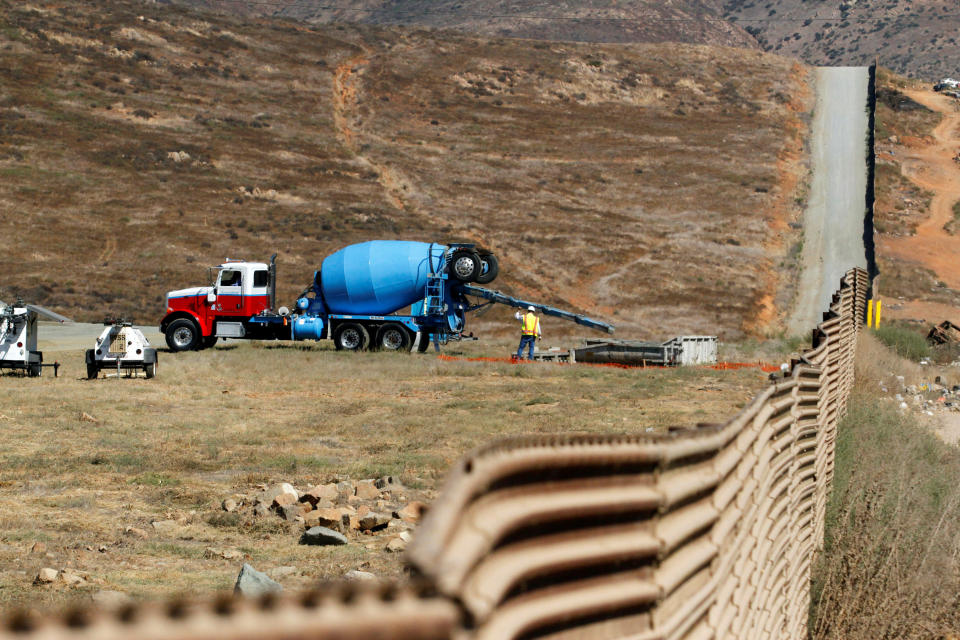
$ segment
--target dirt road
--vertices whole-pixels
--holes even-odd
[[[905,89],[904,93],[914,100],[943,115],[942,122],[932,131],[932,140],[926,139],[904,147],[906,156],[901,165],[903,175],[920,187],[933,193],[928,217],[917,228],[915,235],[906,237],[881,237],[878,243],[878,251],[886,256],[915,263],[934,272],[951,289],[960,290],[960,237],[949,234],[943,227],[954,218],[953,207],[960,198],[960,166],[952,159],[960,150],[960,117],[953,99],[931,91]],[[900,314],[931,321],[939,321],[951,307],[907,300]]]
[[[816,325],[844,273],[854,266],[866,267],[866,255],[863,242],[867,172],[866,159],[866,141],[869,123],[867,111],[867,94],[869,83],[869,72],[867,67],[825,67],[816,69],[817,102],[811,132],[811,157],[813,173],[808,204],[804,217],[804,242],[799,296],[789,324],[791,334],[803,334]]]

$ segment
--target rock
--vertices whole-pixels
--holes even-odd
[[[406,547],[407,543],[399,537],[395,537],[388,542],[386,546],[386,551],[393,553],[398,553],[404,551]]]
[[[362,480],[357,483],[356,492],[357,497],[364,500],[375,499],[380,497],[380,491],[377,487],[374,480]]]
[[[898,136],[894,135],[892,135],[888,137],[888,141],[893,144],[898,144],[899,140]]]
[[[47,549],[46,545],[42,542],[38,541],[33,544],[30,550],[30,553],[39,554],[45,553]]]
[[[57,575],[57,579],[68,586],[78,586],[86,582],[86,578],[74,571],[69,569],[63,569]]]
[[[144,539],[149,537],[149,533],[142,529],[131,526],[127,526],[124,531],[125,534],[134,537]]]
[[[350,530],[359,530],[360,526],[358,517],[353,515],[349,515],[351,516],[347,516],[348,520],[348,526]]]
[[[178,523],[174,520],[164,520],[160,521],[152,521],[151,525],[156,533],[171,533],[177,530],[179,527]]]
[[[281,493],[274,498],[271,504],[271,506],[279,510],[287,506],[298,504],[298,499],[295,494],[285,493]]]
[[[342,534],[325,527],[319,526],[314,526],[307,530],[300,539],[300,544],[325,546],[332,545],[343,545],[348,544],[347,538]]]
[[[338,528],[342,525],[343,515],[339,509],[333,508],[327,508],[323,509],[319,509],[308,512],[304,517],[305,523],[309,526],[318,526]]]
[[[276,593],[282,591],[282,586],[265,574],[258,571],[248,564],[244,562],[235,584],[234,593],[244,596],[251,597],[257,597],[269,593]]]
[[[264,517],[269,515],[270,511],[269,507],[265,504],[260,503],[254,506],[253,512],[255,517]]]
[[[376,487],[381,490],[388,488],[399,488],[399,483],[391,476],[384,476],[373,481]]]
[[[48,568],[42,568],[34,580],[34,584],[49,584],[54,582],[57,578],[58,572],[56,569]]]
[[[381,512],[371,512],[366,515],[359,518],[359,525],[362,530],[366,530],[375,531],[386,527],[389,523],[391,519],[391,515]]]
[[[344,579],[348,581],[374,581],[378,578],[372,573],[359,570],[351,570],[344,575]]]
[[[117,609],[131,603],[132,599],[129,595],[121,591],[109,590],[102,590],[92,594],[92,599],[95,605],[101,608],[108,609]]]
[[[234,560],[241,559],[244,557],[243,553],[235,549],[220,549],[209,547],[204,550],[204,557],[210,559],[215,559],[213,558],[228,560]]]
[[[256,496],[256,502],[270,506],[274,504],[278,496],[285,494],[293,496],[292,502],[298,501],[299,495],[295,488],[288,483],[281,483],[268,488]],[[284,504],[289,504],[289,502],[281,502],[280,507]]]
[[[338,499],[339,492],[336,484],[332,484],[319,485],[313,486],[307,489],[299,499],[303,502],[308,502],[315,507],[322,502],[330,502],[331,504]]]
[[[276,579],[296,574],[298,571],[296,567],[290,566],[281,566],[270,569],[266,572],[271,578]]]
[[[309,506],[301,503],[293,503],[295,504],[285,505],[278,510],[279,514],[286,520],[290,522],[294,521],[299,517],[303,517],[308,512]]]
[[[426,509],[426,505],[419,501],[411,501],[396,513],[398,518],[399,518],[405,522],[416,523],[419,521]]]
[[[338,492],[337,501],[340,502],[347,502],[348,498],[354,495],[355,490],[353,484],[348,481],[341,481],[336,484],[336,487]]]
[[[403,542],[408,543],[412,540],[412,534],[408,531],[404,531],[398,534],[398,536]]]
[[[362,504],[356,509],[355,514],[361,519],[371,512],[373,510],[367,505]]]
[[[91,415],[85,412],[81,412],[79,418],[80,422],[81,421],[93,423],[98,423],[98,420]]]
[[[228,512],[233,512],[237,507],[237,502],[231,498],[226,498],[222,503],[222,507],[223,511]]]

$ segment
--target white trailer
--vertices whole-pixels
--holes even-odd
[[[40,377],[43,366],[53,366],[56,377],[59,367],[59,362],[44,365],[42,352],[37,349],[37,321],[40,316],[63,323],[72,320],[36,305],[26,304],[19,300],[14,304],[9,305],[0,301],[0,369],[7,369],[23,371],[30,377]]]
[[[98,378],[101,370],[116,371],[118,378],[122,372],[131,376],[141,369],[149,380],[157,375],[158,361],[156,349],[151,347],[149,342],[141,331],[128,322],[108,320],[104,323],[106,326],[97,339],[95,347],[87,350],[85,356],[88,380]]]

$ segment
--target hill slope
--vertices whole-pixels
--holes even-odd
[[[956,28],[960,20],[960,9],[954,0],[861,0],[839,3],[822,0],[727,0],[725,7],[726,15],[754,35],[766,50],[798,57],[809,64],[824,66],[862,66],[871,64],[878,58],[880,65],[911,76],[930,79],[960,74],[960,41]]]
[[[457,30],[480,35],[570,41],[619,43],[638,42],[682,42],[756,48],[757,42],[740,27],[723,20],[720,0],[674,0],[664,3],[645,0],[629,0],[613,3],[608,0],[560,0],[549,3],[534,1],[477,0],[467,3],[456,0],[352,0],[332,3],[322,0],[175,0],[189,5],[231,13],[292,18],[313,23],[345,22],[386,25],[408,25]]]
[[[0,176],[0,232],[10,240],[1,258],[0,300],[18,294],[88,321],[116,312],[146,323],[161,318],[164,291],[207,281],[203,267],[229,257],[263,258],[280,250],[280,301],[290,304],[327,253],[349,243],[374,238],[479,241],[501,254],[501,289],[613,320],[625,336],[717,332],[730,338],[770,321],[790,294],[790,251],[797,233],[786,225],[799,215],[798,183],[804,174],[802,139],[808,106],[805,69],[792,61],[757,52],[689,46],[564,45],[437,35],[411,29],[334,26],[307,27],[280,21],[220,17],[127,0],[83,4],[0,1]],[[507,320],[503,310],[487,317]]]

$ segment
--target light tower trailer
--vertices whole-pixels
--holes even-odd
[[[142,369],[147,379],[156,377],[158,366],[158,358],[156,349],[152,348],[143,333],[129,322],[109,319],[104,321],[105,328],[97,339],[95,348],[86,350],[87,379],[97,379],[101,370],[115,370],[119,378],[122,371],[130,375]]]
[[[37,338],[38,334],[37,323],[39,317],[43,316],[61,323],[73,321],[37,305],[26,304],[19,300],[13,305],[8,305],[0,301],[0,370],[7,369],[22,371],[30,377],[39,377],[44,366],[53,367],[55,378],[58,374],[59,362],[44,364],[42,352],[37,349]]]

